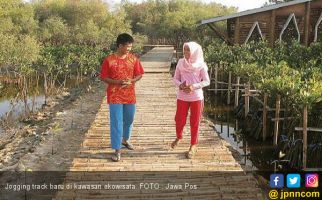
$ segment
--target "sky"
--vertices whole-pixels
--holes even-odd
[[[211,0],[204,0],[204,2],[213,2],[220,3],[227,6],[232,6],[237,7],[239,12],[242,11],[251,9],[258,8],[263,6],[267,0]]]
[[[230,6],[237,7],[239,12],[242,11],[257,8],[261,7],[266,3],[264,2],[268,2],[268,0],[201,0],[206,3],[214,2],[222,4],[229,7]],[[104,0],[107,2],[112,5],[121,2],[121,0]],[[144,0],[128,0],[131,2],[141,2]],[[29,2],[31,0],[24,0],[25,2]]]
[[[229,7],[230,6],[232,6],[237,7],[239,12],[242,11],[250,9],[258,8],[264,5],[264,3],[268,1],[269,0],[201,0],[206,3],[213,2],[219,3]],[[120,0],[109,0],[107,1],[111,4],[119,3],[122,1]],[[131,2],[142,2],[142,0],[128,0]]]

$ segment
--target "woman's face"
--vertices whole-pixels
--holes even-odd
[[[190,57],[190,49],[188,45],[186,45],[185,44],[183,53],[185,58],[186,59],[188,60]]]

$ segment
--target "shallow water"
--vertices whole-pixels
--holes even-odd
[[[0,102],[0,117],[4,117],[10,110],[10,114],[11,113],[13,118],[15,119],[25,111],[25,105],[23,101],[22,100],[18,100],[18,102],[11,102],[11,100],[3,100],[1,101]],[[34,111],[38,110],[45,102],[45,96],[43,95],[39,95],[41,96],[36,96],[34,102]],[[33,97],[29,97],[27,100],[27,105],[30,111],[32,109],[33,103]]]
[[[16,121],[19,117],[21,115],[25,113],[25,103],[21,100],[16,101],[18,102],[12,102],[12,100],[11,100],[5,99],[7,100],[1,100],[0,103],[0,118],[6,118],[8,111],[10,116],[9,116],[11,120]],[[40,96],[33,97],[29,97],[27,100],[27,104],[28,108],[31,112],[32,108],[34,112],[40,109],[45,102],[45,97],[44,95],[40,95]],[[0,140],[5,133],[5,132],[0,126]]]
[[[237,151],[242,157],[241,161],[241,165],[246,166],[249,170],[260,171],[273,170],[274,166],[272,163],[274,159],[273,158],[274,148],[269,140],[265,142],[256,140],[252,138],[245,135],[240,127],[242,122],[239,121],[233,116],[232,111],[224,111],[224,113],[219,105],[217,110],[221,110],[220,113],[208,112],[208,116],[213,122],[217,133],[231,145],[233,149]]]

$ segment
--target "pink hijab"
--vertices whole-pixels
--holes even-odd
[[[198,43],[194,42],[186,42],[188,43],[184,43],[183,48],[186,46],[188,46],[190,50],[190,56],[189,60],[188,60],[184,58],[185,63],[184,68],[186,70],[192,72],[200,71],[203,67],[207,72],[208,68],[205,62],[204,63],[204,58],[202,48]]]

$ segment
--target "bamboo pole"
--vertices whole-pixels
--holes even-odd
[[[310,127],[305,128],[307,129],[307,131],[315,132],[319,132],[322,133],[322,129],[320,128]],[[295,127],[295,131],[303,131],[303,127]]]
[[[238,106],[239,102],[239,91],[240,77],[237,77],[237,81],[236,86],[237,84],[235,91],[235,108]]]
[[[227,114],[227,136],[229,139],[230,133],[230,129],[229,122],[230,124],[229,112],[227,112],[226,116]]]
[[[250,82],[248,82],[246,87],[245,90],[245,117],[246,117],[249,111],[250,94]]]
[[[219,67],[221,67],[220,80],[224,80],[222,81],[226,80],[224,79],[225,75],[225,65],[223,64]],[[221,99],[223,99],[224,91],[222,90],[221,89],[220,94]]]
[[[278,133],[279,127],[279,120],[275,120],[277,121],[274,121],[274,145],[277,145],[278,140],[278,136],[279,132]],[[277,119],[279,118],[280,108],[280,102],[281,96],[279,95],[277,95],[276,104],[275,118]]]
[[[43,73],[44,79],[44,88],[45,100],[44,104],[47,105],[48,91],[48,86],[46,73],[45,72]]]
[[[210,78],[211,81],[212,78],[213,70],[213,66],[212,68],[211,66],[209,74]]]
[[[265,141],[267,136],[267,112],[268,96],[266,92],[264,95],[264,101],[263,116],[263,141]]]
[[[215,94],[219,93],[217,92],[218,88],[218,65],[216,65],[215,68]]]
[[[303,112],[303,169],[305,170],[307,167],[307,133],[308,117],[308,108],[309,107],[305,106]]]
[[[231,104],[230,103],[231,89],[232,86],[230,85],[232,85],[231,80],[232,76],[232,72],[230,71],[229,70],[228,83],[228,90],[227,101],[227,105]]]

